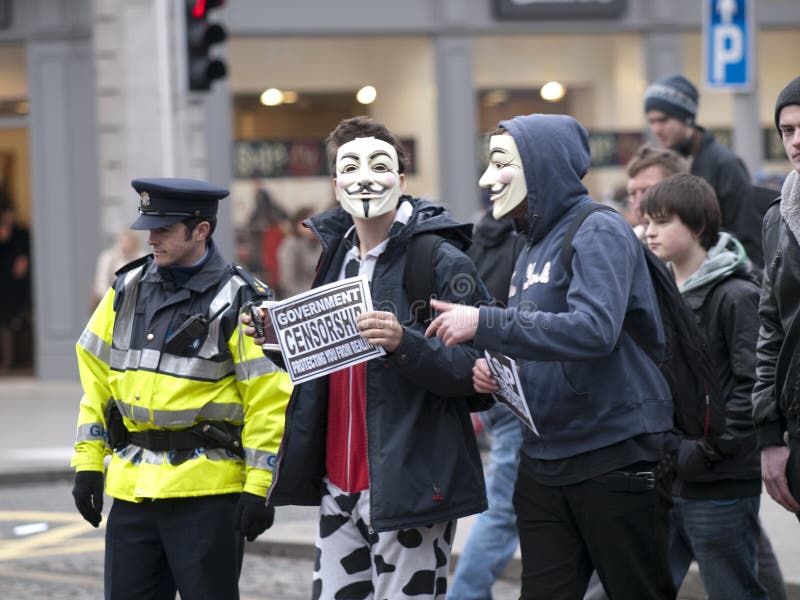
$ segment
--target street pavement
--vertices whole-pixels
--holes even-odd
[[[75,381],[43,381],[28,377],[0,378],[0,422],[3,430],[0,436],[0,486],[71,479],[72,473],[69,464],[81,391],[80,385]],[[278,507],[275,525],[254,543],[245,545],[251,553],[306,560],[312,559],[317,523],[315,507]],[[764,494],[762,498],[760,516],[783,572],[790,598],[800,600],[800,524],[795,516],[787,512]],[[453,551],[456,560],[463,546],[473,518],[459,520]],[[509,584],[517,584],[519,571],[519,552],[505,574]],[[692,568],[684,588],[696,587],[696,568]],[[695,596],[682,590],[681,597],[691,598]]]

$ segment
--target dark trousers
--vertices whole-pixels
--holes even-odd
[[[234,528],[233,515],[239,494],[158,500],[133,503],[115,499],[109,514],[106,531],[105,572],[105,600],[174,600],[177,589],[183,600],[239,600],[238,583],[243,557],[243,537]]]
[[[522,558],[522,600],[579,600],[583,598],[592,571],[596,568],[610,599],[616,600],[674,599],[677,595],[670,576],[668,555],[670,495],[671,478],[667,476],[656,482],[654,487],[631,485],[631,481],[606,476],[568,486],[546,486],[538,483],[520,471],[514,493],[514,504],[517,515]]]

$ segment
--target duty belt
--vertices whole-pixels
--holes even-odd
[[[223,421],[207,421],[186,429],[178,430],[168,430],[158,429],[132,432],[128,430],[127,442],[154,451],[174,451],[191,450],[201,447],[207,449],[222,448],[228,450],[241,457],[244,457],[240,433],[240,428]]]
[[[182,462],[188,458],[190,451],[201,447],[207,449],[223,448],[244,459],[244,454],[241,438],[241,428],[224,421],[205,421],[188,428],[177,430],[155,429],[143,431],[129,431],[124,424],[122,416],[115,401],[111,400],[107,405],[106,414],[109,445],[115,450],[123,447],[127,444],[133,444],[153,451],[170,452],[180,455],[175,457],[176,461]]]

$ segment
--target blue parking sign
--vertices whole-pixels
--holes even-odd
[[[703,28],[705,85],[718,88],[729,88],[739,90],[746,90],[752,87],[754,56],[754,42],[755,32],[753,11],[754,7],[754,0],[704,0],[704,24]]]

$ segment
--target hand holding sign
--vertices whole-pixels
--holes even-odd
[[[361,337],[367,340],[370,344],[383,347],[387,352],[392,352],[398,348],[402,341],[404,332],[402,327],[393,313],[385,311],[371,311],[358,315],[357,319],[358,327]]]
[[[492,374],[485,358],[481,358],[476,360],[473,370],[473,385],[476,392],[479,393],[492,394],[498,391],[500,387],[497,381]]]
[[[495,400],[507,406],[518,418],[524,424],[538,437],[539,433],[534,421],[522,389],[517,366],[515,361],[502,353],[485,351],[485,363],[497,384],[497,388],[493,395]]]

